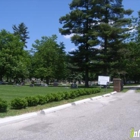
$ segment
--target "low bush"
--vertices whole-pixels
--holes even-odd
[[[47,103],[47,102],[44,96],[39,95],[35,97],[39,98],[38,99],[38,104],[42,105],[46,103]]]
[[[73,91],[75,92],[75,96],[78,97],[80,96],[80,90],[75,90],[77,91]]]
[[[55,96],[54,98],[53,93],[49,93],[51,94],[47,94],[45,97],[45,98],[47,102],[51,102],[55,100]]]
[[[50,102],[49,101],[49,99],[48,95],[45,95],[44,98],[46,103]]]
[[[71,91],[70,94],[70,98],[73,99],[77,97],[76,94],[76,92],[75,91]]]
[[[59,93],[55,93],[53,94],[54,100],[55,101],[60,101],[64,99],[63,96],[63,94]]]
[[[28,104],[28,106],[37,106],[39,102],[39,98],[38,97],[34,97],[30,96],[32,97],[26,97],[25,99],[27,100]]]
[[[0,112],[7,112],[8,105],[7,101],[5,101],[0,98]]]
[[[70,92],[64,92],[64,96],[65,94],[64,99],[68,100],[69,98],[70,100]]]
[[[86,95],[86,91],[87,90],[83,89],[81,90],[80,91],[80,96],[82,96]]]
[[[11,103],[11,108],[14,109],[22,109],[27,107],[28,105],[28,103],[26,99],[20,98],[16,98],[12,100]]]
[[[65,99],[65,92],[59,92],[58,94],[60,95],[62,99]]]
[[[77,97],[87,95],[99,93],[102,90],[98,88],[89,88],[87,89],[79,89],[65,92],[53,93],[48,94],[44,96],[39,95],[34,97],[30,96],[32,97],[26,97],[25,99],[19,98],[17,98],[11,101],[11,108],[14,109],[18,109],[27,108],[25,107],[30,106],[43,105],[43,104],[55,101],[60,101],[66,99],[64,100],[73,99]],[[0,113],[1,111],[5,111],[7,110],[7,106],[8,106],[6,101],[2,101],[0,98]]]

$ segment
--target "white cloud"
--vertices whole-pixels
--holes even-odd
[[[132,31],[132,33],[137,31],[135,30],[137,29],[133,29],[129,31],[127,31],[131,33]]]
[[[64,38],[69,39],[75,34],[71,34],[69,35],[65,35]]]
[[[77,34],[73,33],[69,35],[64,35],[65,40],[66,39],[69,39],[73,36]],[[82,36],[82,34],[78,34],[76,35]]]
[[[74,48],[71,48],[70,51],[75,51],[76,50],[75,46]]]

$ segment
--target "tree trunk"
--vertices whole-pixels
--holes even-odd
[[[7,76],[7,78],[6,82],[9,82],[9,76]]]
[[[85,65],[85,87],[89,87],[88,81],[89,79],[89,66],[88,65],[89,61],[89,57],[88,53],[89,49],[88,51],[89,47],[87,43],[86,45],[86,51],[85,60],[86,64]]]
[[[88,73],[89,73],[88,66],[86,66],[85,77],[85,87],[89,87],[88,80],[89,80]]]
[[[49,86],[49,79],[50,78],[46,77],[46,82]]]
[[[2,79],[2,75],[0,75],[0,81],[4,81]]]
[[[107,68],[108,70],[107,65],[107,37],[105,37],[104,48],[104,72],[103,73],[105,77],[107,74]]]

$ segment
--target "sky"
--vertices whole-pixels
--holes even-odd
[[[63,27],[62,26],[59,22],[59,18],[69,13],[70,12],[69,5],[70,4],[72,0],[0,0],[0,7],[1,5],[0,12],[0,30],[4,29],[12,33],[13,31],[12,26],[14,25],[18,26],[22,21],[28,27],[29,35],[30,39],[27,40],[27,44],[28,48],[26,49],[30,50],[32,46],[36,39],[41,39],[42,36],[51,36],[54,34],[56,34],[58,38],[57,41],[60,42],[64,42],[65,46],[65,51],[68,52],[72,50],[77,47],[72,43],[71,42],[69,36],[62,36],[59,32],[59,28]],[[140,9],[140,0],[123,0],[123,4],[125,9],[130,9],[134,10],[133,15],[137,17],[137,11],[139,11]]]

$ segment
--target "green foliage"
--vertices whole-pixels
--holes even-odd
[[[14,26],[12,27],[14,31],[14,35],[15,35],[19,36],[21,41],[23,42],[25,47],[27,48],[26,43],[28,42],[25,40],[29,39],[29,35],[28,37],[29,32],[27,31],[28,29],[24,23],[23,22],[19,24],[18,27],[16,25],[12,25]]]
[[[70,97],[70,92],[64,92],[64,96],[65,94],[64,99],[68,100]]]
[[[47,102],[45,98],[44,97],[44,96],[39,95],[35,97],[38,98],[38,104],[42,105],[46,103]]]
[[[76,91],[71,91],[70,94],[70,98],[72,99],[76,98]]]
[[[6,112],[8,107],[8,105],[7,101],[5,101],[0,98],[0,112]]]
[[[79,48],[74,51],[70,52],[70,60],[69,60],[72,65],[70,68],[74,71],[80,72],[84,73],[85,77],[85,86],[88,87],[88,78],[90,67],[90,62],[93,57],[95,53],[95,48],[92,47],[98,44],[97,33],[96,26],[97,20],[95,24],[95,17],[94,13],[96,13],[92,7],[95,5],[95,1],[85,1],[81,0],[77,1],[78,0],[73,0],[70,5],[71,12],[60,18],[60,23],[63,24],[62,28],[59,29],[59,30],[62,35],[66,35],[73,34],[73,35],[71,38],[72,42]],[[79,75],[81,76],[75,77],[77,79],[81,78],[83,76]]]
[[[26,101],[27,99],[28,105],[29,106],[37,106],[39,102],[39,98],[38,97],[34,97],[30,96],[32,97],[25,97]]]
[[[33,76],[36,77],[40,77],[46,79],[52,78],[59,79],[64,77],[65,63],[65,57],[64,44],[62,43],[58,44],[57,41],[57,36],[55,35],[50,36],[52,37],[48,37],[44,36],[40,39],[42,40],[36,40],[34,44],[33,43],[33,47],[34,53],[32,59],[32,68]]]
[[[101,90],[97,88],[97,89],[95,88],[93,89],[80,89],[67,92],[60,92],[56,93],[48,94],[44,96],[42,96],[38,95],[37,97],[39,100],[38,104],[42,104],[40,105],[51,102],[64,100],[73,99],[80,96],[93,94],[98,93],[101,91]],[[32,100],[33,97],[29,97],[25,99],[28,101],[28,104],[31,104]]]
[[[139,70],[140,64],[140,56],[139,58],[140,50],[140,10],[138,13],[138,17],[134,18],[133,16],[132,19],[132,24],[131,29],[132,31],[130,33],[131,36],[128,38],[129,42],[127,48],[125,52],[125,59],[121,62],[125,63],[125,69],[126,73],[122,75],[125,75],[125,80],[127,77],[130,81],[130,79],[136,83],[138,83],[140,78],[140,68]],[[133,63],[130,63],[131,62]]]
[[[48,94],[44,96],[45,101],[46,103],[50,102],[50,98],[49,98]]]
[[[67,15],[63,16],[59,20],[62,26],[59,30],[62,35],[68,35],[72,34],[71,40],[74,44],[78,46],[78,48],[70,53],[69,58],[70,56],[69,62],[72,66],[69,68],[73,70],[72,72],[80,72],[84,74],[85,86],[88,87],[89,74],[94,71],[97,75],[101,74],[104,75],[108,75],[112,74],[113,75],[118,72],[123,72],[121,71],[127,70],[123,66],[122,61],[125,57],[124,56],[124,51],[126,47],[126,40],[129,36],[129,28],[131,24],[131,20],[129,17],[133,11],[129,9],[127,10],[123,9],[122,0],[87,0],[89,1],[83,0],[72,0],[69,6],[71,11]],[[100,48],[96,47],[99,46]]]
[[[22,43],[20,43],[20,41],[18,37],[16,37],[10,33],[5,30],[2,30],[0,33],[0,55],[1,59],[0,64],[0,70],[1,76],[2,78],[5,74],[6,75],[10,74],[10,71],[12,75],[14,71],[14,67],[16,67],[18,63],[18,59],[21,47],[22,47]]]
[[[53,94],[54,100],[55,101],[59,101],[63,100],[63,96],[61,95],[64,95],[59,93],[55,93]]]
[[[54,101],[55,97],[54,98],[53,93],[50,93],[46,95],[45,98],[47,102],[51,102]]]
[[[81,96],[86,95],[86,90],[82,89],[80,90],[79,91]]]
[[[26,99],[20,98],[16,98],[12,100],[11,103],[11,108],[14,109],[23,109],[27,107],[28,105],[28,103]]]
[[[20,76],[20,78],[24,77],[28,75],[28,71],[27,64],[29,67],[29,60],[27,56],[28,56],[26,51],[22,49],[24,44],[21,42],[19,37],[14,35],[11,33],[5,30],[2,30],[0,33],[0,59],[1,57],[0,66],[0,79],[1,81],[3,77],[6,77],[10,79],[19,78]]]
[[[22,98],[16,98],[11,101],[11,108],[14,109],[22,109],[27,107],[41,105],[51,102],[59,101],[64,100],[73,99],[80,96],[86,95],[99,93],[101,90],[97,88],[90,88],[88,89],[81,89],[65,92],[60,92],[49,94],[44,95],[46,96],[36,95],[38,96],[33,96]],[[0,100],[0,112],[6,112],[7,110],[8,105],[7,102],[1,99]]]

